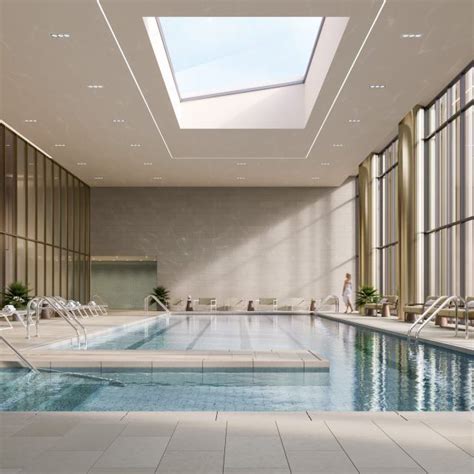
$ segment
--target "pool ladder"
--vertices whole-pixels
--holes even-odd
[[[408,330],[407,335],[408,341],[412,336],[412,332],[419,323],[420,327],[415,332],[414,336],[415,340],[418,340],[419,335],[425,326],[437,316],[442,309],[454,302],[455,308],[455,334],[457,337],[458,331],[458,320],[459,302],[464,303],[463,299],[457,296],[442,296],[429,303],[431,303],[416,320]],[[466,338],[467,336],[467,311],[466,309]],[[425,301],[424,308],[427,304]]]
[[[32,299],[27,306],[27,318],[26,327],[28,340],[30,337],[30,327],[33,323],[31,315],[34,310],[35,312],[35,323],[36,337],[39,337],[39,327],[41,312],[44,305],[51,307],[54,311],[72,327],[76,334],[77,341],[79,349],[81,346],[81,331],[84,339],[84,348],[87,349],[88,342],[87,337],[87,331],[84,325],[79,320],[75,314],[64,303],[60,297],[49,297],[45,296],[43,297],[37,297]]]
[[[162,308],[163,310],[164,311],[169,314],[170,312],[168,308],[154,295],[150,294],[151,295],[146,296],[144,300],[144,309],[147,313],[149,310],[150,300],[152,299],[156,302],[158,306]]]

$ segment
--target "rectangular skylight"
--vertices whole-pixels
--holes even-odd
[[[320,17],[159,17],[157,21],[168,56],[176,85],[181,100],[189,100],[304,83],[324,19]]]

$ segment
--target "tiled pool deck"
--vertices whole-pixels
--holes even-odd
[[[75,474],[124,473],[131,474],[172,473],[239,473],[243,474],[324,473],[459,473],[472,474],[474,470],[474,416],[468,412],[253,412],[240,413],[220,412],[38,412],[0,412],[0,473],[52,473]],[[42,346],[71,337],[71,330],[60,320],[41,322],[41,338],[25,339],[25,330],[17,324],[15,329],[3,333],[13,343],[27,354],[45,360],[54,352],[59,359],[69,356],[62,351],[46,351]],[[325,317],[401,335],[405,335],[409,326],[396,320],[326,313]],[[144,312],[128,312],[87,320],[90,335],[125,324],[132,324],[147,318]],[[454,338],[452,330],[428,328],[423,336],[426,342],[451,347],[468,352],[473,350],[474,339]],[[71,357],[81,356],[82,360],[70,363],[84,366],[86,358],[96,351],[74,351]],[[13,357],[7,348],[0,346],[0,361],[13,361]],[[111,359],[105,362],[123,366],[123,361]],[[201,353],[194,355],[203,360],[210,355]],[[215,355],[231,358],[231,353]],[[255,356],[255,352],[244,357]]]
[[[178,412],[40,413],[0,413],[0,473],[94,474],[117,473],[137,474],[168,473],[280,474],[345,473],[455,473],[472,474],[474,468],[473,417],[470,413],[368,412],[353,413],[317,412],[280,413]]]

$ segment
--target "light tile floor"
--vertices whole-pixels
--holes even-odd
[[[176,473],[272,474],[349,473],[459,473],[472,474],[474,470],[474,417],[472,413],[394,412],[296,412],[239,413],[217,412],[175,412],[27,413],[1,412],[0,417],[0,473],[41,473],[84,474],[125,473],[129,474]]]

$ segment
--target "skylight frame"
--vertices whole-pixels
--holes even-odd
[[[226,96],[252,92],[286,87],[296,85],[300,85],[305,83],[307,78],[312,61],[319,41],[326,17],[319,17],[321,20],[310,55],[308,60],[303,78],[299,80],[282,83],[272,84],[256,87],[232,90],[233,91],[219,92],[211,94],[206,94],[190,97],[182,98],[180,91],[173,64],[169,51],[165,36],[160,20],[161,17],[155,17],[161,40],[163,44],[169,66],[180,102],[185,102]]]

